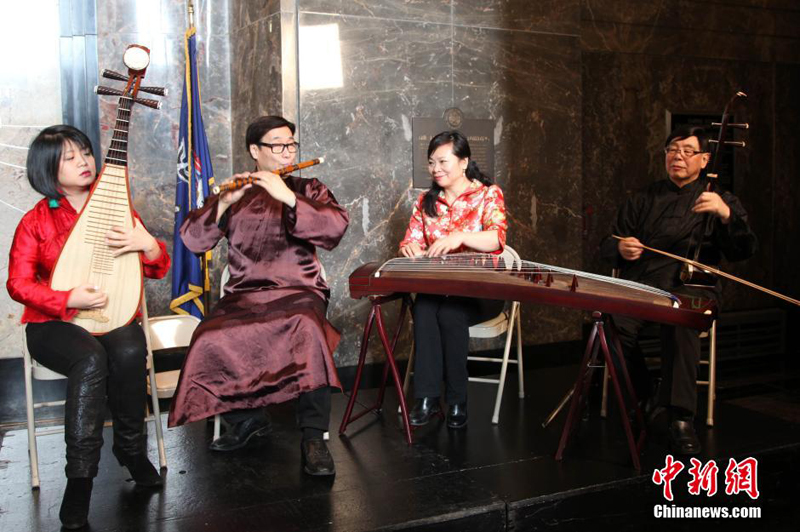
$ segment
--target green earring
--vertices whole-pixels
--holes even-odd
[[[48,206],[51,208],[58,208],[59,206],[59,201],[56,199],[51,198],[48,202]]]

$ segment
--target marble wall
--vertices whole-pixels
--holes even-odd
[[[0,71],[0,228],[0,277],[3,287],[0,291],[0,358],[21,357],[21,336],[19,322],[23,307],[11,300],[5,288],[8,268],[8,255],[15,229],[21,218],[41,197],[30,188],[25,172],[28,145],[44,126],[61,122],[61,97],[59,65],[59,16],[57,0],[33,0],[29,2],[3,6],[0,18],[0,49],[15,53],[3,53],[3,67]],[[31,24],[20,24],[20,20],[30,20]]]
[[[139,43],[151,49],[151,62],[146,75],[146,84],[168,87],[168,92],[159,111],[141,106],[134,106],[130,137],[129,168],[135,207],[152,233],[172,249],[178,131],[184,66],[184,33],[187,27],[186,4],[184,0],[106,0],[97,4],[98,67],[126,72],[121,56],[128,44]],[[9,37],[14,49],[25,51],[14,57],[21,67],[4,69],[0,77],[0,211],[3,221],[0,240],[3,249],[8,250],[18,220],[39,198],[28,185],[24,170],[27,145],[42,127],[62,122],[59,86],[58,38],[59,32],[58,1],[37,0],[32,2],[3,5],[0,20],[0,45]],[[197,31],[204,119],[216,174],[224,177],[231,174],[229,11],[227,1],[196,0],[195,24]],[[0,310],[5,318],[0,326],[0,337],[3,341],[0,357],[20,357],[19,320],[22,308],[2,290],[0,294]],[[145,281],[150,315],[168,314],[172,279],[169,273],[165,279]],[[100,97],[101,153],[96,154],[99,162],[107,148],[117,104],[115,97]],[[3,282],[7,276],[7,256],[5,251],[0,259]],[[119,82],[102,79],[102,84],[118,88]]]
[[[138,105],[134,107],[129,144],[129,173],[132,185],[134,208],[138,211],[153,235],[166,242],[171,252],[173,238],[177,150],[181,101],[184,79],[184,36],[187,26],[186,2],[182,0],[110,0],[97,3],[98,37],[98,65],[123,72],[122,55],[129,43],[141,44],[151,49],[151,62],[146,75],[146,83],[167,87],[169,92],[158,111]],[[229,7],[226,1],[196,0],[194,20],[197,33],[198,63],[204,120],[215,176],[231,175],[231,142],[230,69]],[[149,311],[151,315],[168,314],[171,297],[171,273],[161,280],[146,280]],[[104,149],[108,144],[118,101],[113,97],[102,97],[100,109],[101,143]]]
[[[411,186],[411,118],[438,116],[447,107],[458,106],[470,117],[496,120],[496,178],[506,192],[511,226],[509,241],[525,258],[598,272],[608,272],[595,251],[619,204],[629,192],[663,176],[661,146],[666,130],[667,112],[716,112],[736,89],[744,87],[751,96],[747,118],[753,127],[749,149],[738,154],[734,186],[745,202],[763,245],[758,257],[744,264],[730,266],[733,272],[773,286],[787,284],[786,277],[776,278],[792,264],[777,250],[789,248],[785,229],[798,224],[791,206],[797,191],[790,176],[791,154],[775,151],[782,145],[793,146],[791,136],[776,141],[773,128],[791,131],[791,126],[778,124],[773,104],[796,114],[797,107],[780,81],[796,82],[796,72],[787,66],[797,64],[798,10],[789,0],[718,2],[667,0],[649,2],[598,0],[527,2],[522,0],[404,1],[349,2],[330,0],[273,1],[257,3],[237,2],[242,39],[235,47],[249,66],[254,49],[260,51],[261,67],[237,67],[237,53],[233,54],[232,75],[234,116],[249,117],[279,109],[297,120],[304,158],[325,155],[328,164],[312,172],[323,179],[349,209],[353,222],[342,244],[332,253],[322,253],[334,291],[329,316],[345,335],[336,358],[341,366],[354,363],[367,303],[348,299],[347,276],[359,263],[391,257],[403,232],[416,191]],[[523,306],[526,344],[580,339],[583,316],[573,311]],[[307,43],[311,29],[336,28],[342,82],[321,86],[303,69],[308,49],[329,54],[331,42]],[[775,303],[734,284],[725,289],[730,309],[770,306]],[[288,35],[298,29],[299,46]]]
[[[377,0],[371,3],[334,0],[206,0],[196,2],[204,117],[218,178],[251,167],[242,142],[246,125],[256,115],[280,113],[298,123],[303,159],[325,155],[326,165],[306,171],[327,183],[351,214],[351,226],[341,245],[331,253],[320,251],[333,290],[329,317],[345,336],[336,355],[339,366],[354,365],[368,303],[349,299],[346,279],[360,263],[392,257],[419,191],[412,188],[411,118],[440,116],[447,107],[459,107],[470,118],[490,118],[496,121],[496,179],[505,191],[510,221],[509,243],[528,259],[597,272],[608,270],[597,258],[596,246],[626,194],[663,175],[660,150],[668,111],[717,111],[739,87],[749,93],[750,148],[738,155],[734,186],[750,212],[763,246],[756,259],[732,267],[733,272],[795,294],[800,293],[792,268],[799,248],[790,233],[798,224],[798,150],[796,93],[800,86],[800,9],[790,0],[687,1],[583,0]],[[182,79],[185,2],[181,0],[112,0],[97,3],[99,66],[121,70],[121,53],[130,41],[150,46],[154,57],[146,81],[171,89],[161,111],[137,107],[132,128],[130,168],[137,207],[153,232],[171,245],[176,141]],[[26,86],[45,77],[11,78],[4,73],[0,81],[0,208],[7,229],[0,232],[7,249],[16,220],[36,200],[24,180],[24,148],[40,127],[58,121],[58,95]],[[584,313],[523,305],[526,344],[580,339]],[[726,292],[733,309],[771,305],[775,302],[733,285]],[[152,314],[167,313],[170,279],[146,284]],[[2,293],[0,307],[6,317],[0,337],[13,337],[20,311]],[[112,98],[101,98],[101,124],[108,124],[116,105]],[[0,25],[33,18],[12,16],[4,5]],[[25,4],[44,13],[53,0]],[[37,59],[58,57],[56,48],[37,52]],[[18,356],[12,341],[0,356]],[[220,264],[217,260],[213,277],[215,293]],[[104,147],[110,132],[104,127],[100,137]]]
[[[789,272],[799,246],[790,229],[798,227],[796,171],[798,140],[791,127],[797,124],[798,102],[789,91],[797,89],[796,73],[800,59],[800,6],[790,2],[692,2],[665,0],[650,3],[584,0],[581,31],[584,124],[583,135],[584,210],[587,230],[584,235],[584,264],[587,270],[603,271],[596,244],[609,229],[618,205],[632,192],[664,176],[663,142],[668,129],[667,112],[720,113],[737,89],[748,93],[746,106],[738,115],[752,127],[746,134],[747,148],[736,151],[733,187],[749,213],[751,223],[760,241],[760,251],[747,262],[723,265],[723,269],[751,281],[798,295],[800,284]],[[780,301],[735,283],[726,283],[723,300],[727,310],[780,306]]]
[[[439,117],[448,107],[458,107],[470,118],[490,118],[496,121],[496,179],[505,191],[511,226],[508,242],[526,258],[574,267],[581,266],[581,248],[574,245],[581,232],[580,132],[581,114],[579,11],[578,2],[489,2],[485,1],[397,2],[346,2],[300,0],[298,13],[301,39],[306,28],[334,25],[338,31],[343,85],[339,87],[307,88],[302,72],[306,57],[300,56],[299,126],[304,158],[325,155],[327,164],[313,173],[321,177],[351,213],[351,225],[341,245],[331,253],[320,253],[330,276],[333,293],[329,316],[344,335],[336,356],[338,365],[354,365],[368,302],[349,299],[347,276],[363,262],[385,260],[395,254],[419,190],[412,187],[411,121],[413,117]],[[524,306],[523,315],[526,343],[539,343],[580,337],[581,316],[573,312]],[[407,340],[400,349],[407,353]]]
[[[774,176],[773,188],[774,208],[773,233],[774,237],[772,282],[774,289],[800,299],[800,281],[797,274],[797,266],[800,262],[800,246],[797,231],[800,226],[800,152],[800,112],[798,112],[798,96],[800,92],[800,63],[776,65],[773,76],[775,87],[774,152],[777,156],[773,166]],[[795,325],[800,321],[795,310]]]

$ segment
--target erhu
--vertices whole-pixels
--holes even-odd
[[[50,284],[54,290],[69,290],[82,284],[92,284],[108,295],[108,304],[102,309],[80,310],[72,321],[93,334],[100,335],[130,323],[134,318],[140,305],[143,289],[143,278],[140,254],[136,251],[113,256],[115,249],[106,244],[105,236],[112,227],[133,228],[135,223],[131,200],[127,167],[128,137],[132,106],[137,103],[156,109],[160,108],[160,102],[153,99],[138,97],[140,91],[165,97],[166,88],[141,86],[146,69],[150,62],[149,49],[139,45],[129,45],[123,56],[123,61],[128,68],[128,76],[113,71],[105,70],[102,77],[127,82],[124,90],[98,86],[94,91],[99,95],[116,95],[120,97],[110,144],[101,170],[56,262]]]
[[[692,234],[687,258],[644,245],[641,248],[673,259],[682,262],[680,278],[684,285],[702,288],[714,288],[717,276],[732,280],[796,305],[800,306],[800,301],[702,263],[698,261],[702,240],[710,231],[714,218],[711,213],[706,213],[702,223],[700,238],[695,244],[695,234]],[[713,191],[718,177],[718,168],[723,146],[746,147],[745,141],[725,140],[731,129],[749,129],[749,123],[734,123],[730,121],[732,114],[732,109],[735,104],[748,96],[739,90],[729,101],[726,105],[720,122],[711,124],[721,129],[716,139],[708,141],[715,145],[712,155],[712,165],[710,170],[707,174],[709,181],[705,191]],[[624,240],[622,236],[612,235],[616,240]],[[689,254],[693,254],[693,258],[688,258]]]
[[[730,130],[737,129],[749,129],[749,123],[732,123],[731,119],[734,106],[748,96],[743,92],[739,91],[726,103],[720,122],[712,122],[712,126],[719,127],[718,138],[709,140],[714,146],[712,150],[711,169],[707,172],[708,182],[705,192],[714,192],[718,178],[719,164],[724,146],[743,147],[747,146],[744,141],[726,140],[726,136],[730,135]],[[696,231],[692,233],[687,254],[687,259],[691,255],[690,262],[683,262],[680,277],[684,285],[703,288],[712,288],[716,283],[716,276],[708,269],[702,269],[697,267],[700,252],[703,240],[710,231],[714,220],[713,214],[706,213],[702,222],[700,235],[695,243]]]

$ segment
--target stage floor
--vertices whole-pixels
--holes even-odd
[[[279,531],[324,530],[353,531],[383,529],[476,531],[523,530],[795,530],[800,516],[797,501],[800,494],[800,394],[797,379],[784,379],[779,386],[741,388],[745,393],[720,393],[715,428],[700,428],[703,464],[714,458],[719,468],[717,495],[688,495],[689,459],[683,459],[686,468],[672,484],[676,501],[668,502],[651,479],[655,469],[665,468],[666,446],[660,426],[654,427],[645,449],[641,474],[633,469],[618,418],[600,419],[595,400],[561,462],[553,460],[566,412],[545,430],[540,423],[575,378],[576,366],[526,372],[526,399],[518,399],[515,374],[510,373],[498,427],[490,423],[495,386],[470,383],[470,418],[467,430],[453,432],[438,420],[415,431],[415,443],[408,447],[399,428],[394,390],[389,388],[383,417],[369,415],[352,424],[343,438],[336,433],[347,401],[343,394],[334,394],[330,447],[338,467],[335,478],[311,478],[302,473],[299,454],[300,434],[294,427],[293,404],[270,407],[275,430],[257,447],[231,453],[208,452],[212,425],[199,423],[165,432],[168,462],[163,491],[138,490],[111,456],[111,430],[105,429],[106,443],[93,493],[89,529],[96,531]],[[65,482],[63,434],[39,438],[41,490],[30,490],[26,431],[13,429],[0,438],[0,531],[50,531],[59,529],[58,511]],[[656,519],[655,506],[760,507],[760,519]],[[758,500],[743,493],[725,496],[725,470],[729,459],[757,458]],[[375,390],[363,390],[358,401],[368,403],[375,395]],[[157,460],[154,431],[150,430],[150,458]]]

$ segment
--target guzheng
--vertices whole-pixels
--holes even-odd
[[[700,330],[709,329],[717,309],[712,300],[683,299],[668,292],[635,282],[523,260],[509,260],[499,255],[466,253],[437,257],[395,258],[383,263],[372,262],[361,266],[349,276],[350,296],[355,299],[373,296],[383,296],[395,293],[423,293],[518,301],[631,316],[665,324],[684,326]]]
[[[127,168],[128,134],[132,108],[135,102],[156,109],[161,106],[159,101],[136,96],[140,91],[165,96],[166,90],[159,87],[142,87],[141,82],[149,62],[149,49],[138,45],[132,45],[127,48],[123,59],[129,70],[128,76],[107,70],[102,75],[107,78],[127,81],[124,91],[97,86],[96,93],[120,96],[110,145],[102,168],[56,262],[50,284],[55,290],[68,290],[85,283],[92,283],[109,296],[106,308],[79,311],[73,322],[95,335],[100,335],[132,322],[139,308],[143,289],[142,265],[139,253],[127,253],[114,257],[114,249],[105,243],[105,236],[112,227],[133,228],[135,223],[131,203]]]

